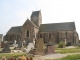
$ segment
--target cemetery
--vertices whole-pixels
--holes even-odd
[[[39,59],[43,60],[50,59],[48,60],[55,59],[55,60],[62,59],[64,56],[64,60],[68,55],[71,56],[74,54],[76,54],[77,56],[77,53],[79,58],[80,54],[79,56],[80,51],[80,47],[76,46],[70,46],[69,48],[69,46],[61,48],[55,46],[58,46],[53,44],[54,43],[49,42],[48,44],[44,44],[44,42],[42,38],[39,38],[39,39],[32,42],[28,42],[27,45],[24,40],[22,43],[22,41],[18,44],[16,40],[14,40],[14,44],[13,42],[12,46],[9,45],[7,41],[2,42],[1,45],[1,49],[3,50],[0,50],[0,59],[14,60],[19,59],[28,60],[26,59],[33,60],[39,60]]]
[[[51,60],[56,59],[61,60],[59,59],[65,60],[67,56],[67,58],[69,58],[73,55],[74,55],[75,59],[76,60],[80,58],[80,55],[76,56],[74,54],[78,54],[80,53],[80,49],[79,40],[78,34],[76,30],[75,22],[70,22],[54,23],[46,24],[42,24],[42,17],[41,10],[37,11],[32,11],[32,13],[29,20],[27,17],[27,19],[22,26],[19,26],[11,27],[4,37],[5,38],[2,38],[3,35],[1,34],[1,39],[2,39],[4,40],[0,40],[3,42],[0,42],[1,47],[0,50],[0,59],[3,60]],[[69,60],[71,59],[66,59]]]

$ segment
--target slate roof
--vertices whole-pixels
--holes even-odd
[[[31,15],[31,17],[35,16],[39,16],[40,11],[33,11]]]
[[[58,23],[46,24],[41,24],[39,31],[42,32],[49,32],[52,31],[50,32],[55,31],[68,31],[66,30],[70,31],[75,30],[75,23],[73,22],[67,22],[63,23]]]
[[[0,34],[0,38],[4,37],[3,36],[3,34]]]
[[[39,27],[35,24],[30,20],[29,20],[33,25],[33,26],[37,28]]]
[[[21,26],[17,26],[15,27],[11,27],[11,29],[7,32],[10,33],[21,33]]]

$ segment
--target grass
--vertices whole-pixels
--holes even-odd
[[[18,57],[18,56],[27,55],[26,53],[15,53],[11,54],[7,53],[1,53],[0,56],[0,58],[4,56],[7,57],[13,56]]]
[[[80,54],[76,54],[74,55],[69,55],[63,58],[57,59],[54,60],[80,60]]]
[[[73,55],[69,55],[65,57],[58,59],[44,59],[47,60],[80,60],[80,54],[77,54]]]
[[[66,54],[67,53],[73,53],[80,52],[80,47],[75,47],[77,48],[56,48],[55,52],[56,50],[56,53]]]

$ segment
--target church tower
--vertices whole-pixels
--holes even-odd
[[[39,11],[33,11],[31,15],[31,21],[32,21],[39,27],[42,23],[42,21],[41,10]]]

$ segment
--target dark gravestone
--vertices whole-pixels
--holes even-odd
[[[1,42],[1,48],[5,47],[4,46],[4,42]]]
[[[53,44],[51,43],[47,44],[46,47],[45,54],[54,54],[55,52],[55,48]]]
[[[11,50],[10,51],[10,47],[7,41],[6,43],[5,41],[4,46],[2,50],[2,52],[10,52]]]
[[[20,41],[18,43],[18,48],[22,48],[22,43],[24,42]]]
[[[71,42],[67,42],[66,46],[71,46]]]
[[[31,40],[27,40],[26,43],[26,47],[31,41]]]

